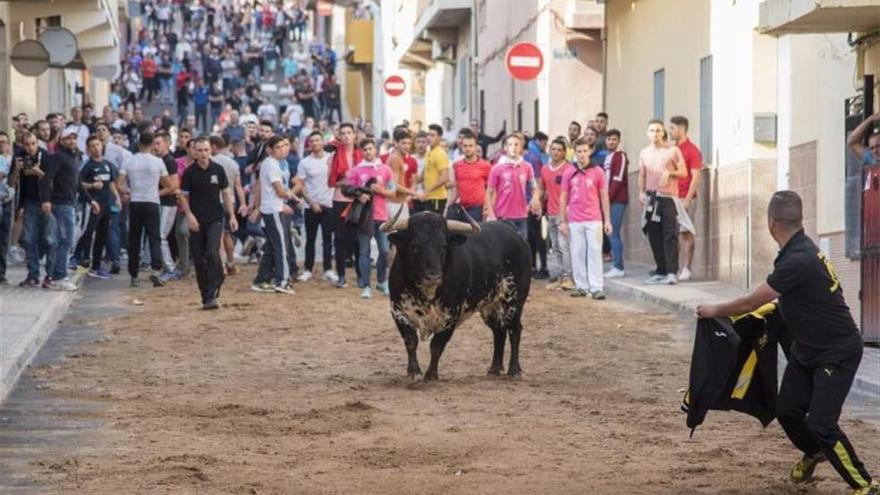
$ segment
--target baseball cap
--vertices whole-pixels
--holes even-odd
[[[78,135],[78,130],[74,127],[67,127],[62,131],[61,136],[62,139],[67,137],[71,135]]]

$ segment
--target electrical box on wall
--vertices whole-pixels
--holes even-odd
[[[759,143],[774,144],[777,142],[777,117],[775,113],[754,113],[754,127],[753,131],[754,135],[754,141]]]

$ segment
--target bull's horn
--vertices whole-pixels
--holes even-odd
[[[466,234],[472,234],[479,233],[481,229],[479,225],[475,223],[471,224],[453,220],[446,220],[447,229],[451,232]]]
[[[385,233],[390,232],[394,230],[406,230],[408,225],[408,219],[400,220],[400,217],[404,209],[402,206],[395,215],[391,221],[384,222],[380,226],[380,231]]]
[[[479,232],[481,229],[479,225],[469,214],[465,208],[461,208],[461,212],[464,216],[468,223],[474,228],[475,232]]]

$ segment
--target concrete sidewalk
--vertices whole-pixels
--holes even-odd
[[[649,266],[627,265],[627,276],[623,278],[605,280],[605,292],[611,296],[636,300],[655,304],[685,317],[694,318],[694,310],[698,304],[718,302],[742,295],[745,291],[737,287],[717,281],[694,281],[682,282],[676,285],[647,285],[643,282],[649,277]],[[880,407],[880,349],[873,347],[865,347],[861,364],[850,394],[866,403]]]
[[[18,287],[18,283],[26,278],[26,268],[22,265],[10,264],[7,271],[8,285],[0,286],[0,404],[4,401],[20,375],[54,330],[78,293],[34,288],[25,289]],[[76,273],[71,275],[78,285],[84,273]]]

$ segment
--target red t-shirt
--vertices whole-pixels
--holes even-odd
[[[156,77],[158,70],[157,65],[154,60],[149,59],[145,59],[141,64],[141,68],[142,74],[144,79]]]
[[[678,179],[678,192],[679,198],[686,198],[692,179],[692,170],[702,168],[702,156],[700,150],[688,139],[678,145],[684,159],[687,171],[687,176]]]
[[[475,162],[469,163],[463,158],[453,164],[453,170],[460,203],[465,208],[476,206],[482,206],[485,201],[485,192],[491,168],[491,165],[485,160],[479,159]]]
[[[546,198],[547,204],[546,208],[548,216],[557,216],[559,213],[559,200],[561,189],[561,185],[563,177],[566,171],[573,166],[568,161],[563,161],[555,171],[552,169],[553,165],[549,163],[541,168],[541,179],[543,182],[543,187],[546,192]]]

